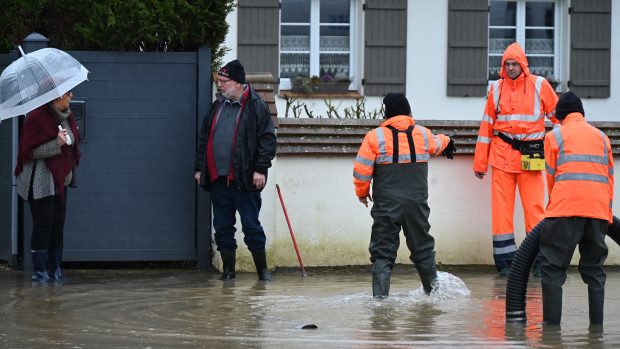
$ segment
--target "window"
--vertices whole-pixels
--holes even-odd
[[[282,0],[281,5],[280,77],[284,80],[300,76],[318,76],[324,81],[350,79],[352,54],[351,49],[351,9],[352,5],[350,0]]]
[[[558,80],[558,65],[556,52],[558,52],[557,7],[555,1],[536,1],[514,0],[512,1],[490,1],[489,40],[488,77],[492,80],[498,79],[502,55],[508,45],[516,41],[524,48],[528,60],[530,73],[544,77],[553,82]]]

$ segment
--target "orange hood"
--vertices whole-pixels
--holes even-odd
[[[502,78],[507,78],[506,72],[504,68],[505,61],[509,59],[513,59],[519,63],[522,69],[524,75],[526,76],[530,74],[528,66],[528,62],[524,51],[518,43],[514,42],[507,47],[503,55],[502,60],[499,76]]]
[[[381,123],[380,127],[392,126],[397,129],[400,130],[405,130],[410,126],[415,126],[415,121],[411,116],[407,115],[398,115],[389,118]]]

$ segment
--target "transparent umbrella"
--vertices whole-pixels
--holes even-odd
[[[26,54],[20,49],[22,56],[7,67],[0,76],[0,120],[27,113],[48,102],[60,97],[68,91],[87,79],[88,70],[75,59],[65,52],[54,48],[45,48]]]

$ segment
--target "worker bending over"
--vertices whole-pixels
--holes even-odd
[[[389,93],[384,97],[385,113],[385,121],[378,127],[367,133],[358,152],[354,165],[354,181],[356,194],[360,202],[367,206],[369,202],[375,200],[370,213],[374,220],[369,249],[373,266],[373,296],[379,298],[388,297],[391,271],[395,262],[399,245],[399,235],[402,227],[410,253],[410,257],[420,276],[425,292],[430,293],[437,275],[435,262],[434,239],[429,233],[430,225],[428,220],[430,209],[427,202],[428,194],[428,162],[431,156],[442,154],[451,159],[455,149],[453,141],[447,136],[442,134],[435,136],[426,128],[416,124],[411,115],[411,110],[407,99],[403,93]],[[372,197],[369,191],[372,181]]]

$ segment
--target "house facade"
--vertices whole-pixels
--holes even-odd
[[[278,80],[281,94],[292,88],[295,76],[316,76],[321,79],[350,80],[349,90],[367,98],[369,110],[380,106],[380,96],[393,91],[404,91],[411,100],[416,118],[455,120],[479,120],[488,81],[496,79],[503,49],[516,40],[525,48],[532,73],[547,77],[559,93],[571,90],[584,98],[585,107],[596,120],[614,120],[608,109],[619,103],[620,93],[613,94],[613,83],[620,84],[620,70],[613,68],[611,63],[618,60],[620,43],[618,23],[620,8],[612,6],[612,0],[447,0],[433,1],[411,0],[239,0],[237,9],[227,19],[231,26],[225,45],[230,49],[224,60],[239,58],[250,72],[271,72]],[[323,99],[298,97],[315,110],[315,116],[325,116]],[[278,98],[278,110],[284,111],[284,99]]]
[[[363,97],[367,111],[380,109],[382,96],[388,92],[405,92],[411,103],[414,117],[421,121],[442,120],[445,129],[479,121],[482,116],[488,83],[497,78],[503,50],[512,42],[519,42],[528,56],[530,72],[547,78],[559,93],[571,90],[582,97],[588,120],[611,124],[614,133],[620,124],[616,109],[620,102],[620,70],[615,63],[620,61],[620,7],[608,0],[431,0],[239,0],[237,9],[227,17],[230,28],[225,45],[230,49],[223,61],[239,58],[249,72],[270,72],[277,79],[276,104],[280,118],[329,117],[330,105],[342,109],[354,106]],[[289,214],[302,252],[307,251],[310,265],[340,265],[369,263],[367,249],[371,220],[368,209],[359,204],[354,196],[351,173],[354,154],[313,151],[284,152],[280,146],[266,193],[261,218],[269,233],[270,255],[275,265],[296,265],[296,260],[290,248],[290,237],[275,190],[276,182],[283,189]],[[490,182],[476,179],[471,169],[472,156],[470,152],[451,161],[439,159],[431,163],[429,175],[432,232],[437,240],[438,262],[448,264],[492,264],[490,228]],[[316,76],[321,82],[349,80],[347,93],[317,94],[295,92],[295,78]],[[521,210],[517,202],[515,233],[520,240],[525,236]],[[290,97],[303,104],[309,112],[291,113]],[[611,253],[607,263],[620,263],[620,255]],[[399,254],[399,261],[407,263],[406,249]],[[610,241],[612,251],[618,247]]]

